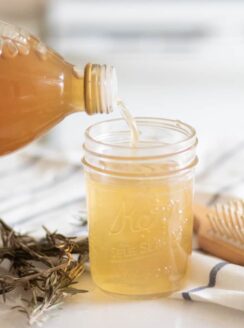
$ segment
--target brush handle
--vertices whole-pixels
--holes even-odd
[[[218,238],[216,234],[212,233],[210,223],[207,215],[211,213],[212,210],[205,206],[199,204],[195,204],[193,209],[194,213],[194,230],[198,237],[198,243],[200,248],[205,251],[213,255],[232,263],[240,265],[244,265],[244,249],[238,247],[233,245],[226,240]]]

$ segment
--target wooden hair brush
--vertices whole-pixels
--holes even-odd
[[[240,200],[234,200],[222,204],[218,204],[211,208],[198,204],[194,205],[194,230],[198,237],[199,247],[205,251],[213,255],[221,258],[235,264],[244,265],[244,201]]]

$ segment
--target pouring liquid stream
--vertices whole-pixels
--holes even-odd
[[[131,147],[135,147],[138,145],[139,139],[139,135],[140,133],[137,125],[135,120],[126,106],[123,101],[119,99],[117,103],[117,105],[120,111],[122,116],[126,122],[130,131],[131,136],[130,143]]]

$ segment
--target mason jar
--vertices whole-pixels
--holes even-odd
[[[103,290],[120,294],[133,295],[152,295],[168,293],[180,288],[185,277],[192,246],[193,212],[192,213],[193,197],[194,171],[197,160],[196,153],[197,139],[195,130],[190,126],[180,121],[157,118],[135,118],[139,131],[139,142],[132,147],[130,132],[124,120],[120,119],[110,120],[95,124],[87,129],[85,136],[83,165],[84,164],[86,180],[91,274],[95,283]]]

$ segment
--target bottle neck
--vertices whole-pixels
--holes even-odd
[[[101,114],[104,113],[108,114],[112,112],[116,108],[118,99],[118,94],[117,79],[116,72],[114,67],[110,65],[87,64],[85,68],[84,81],[84,90],[85,110],[87,114],[91,115],[99,113]]]

